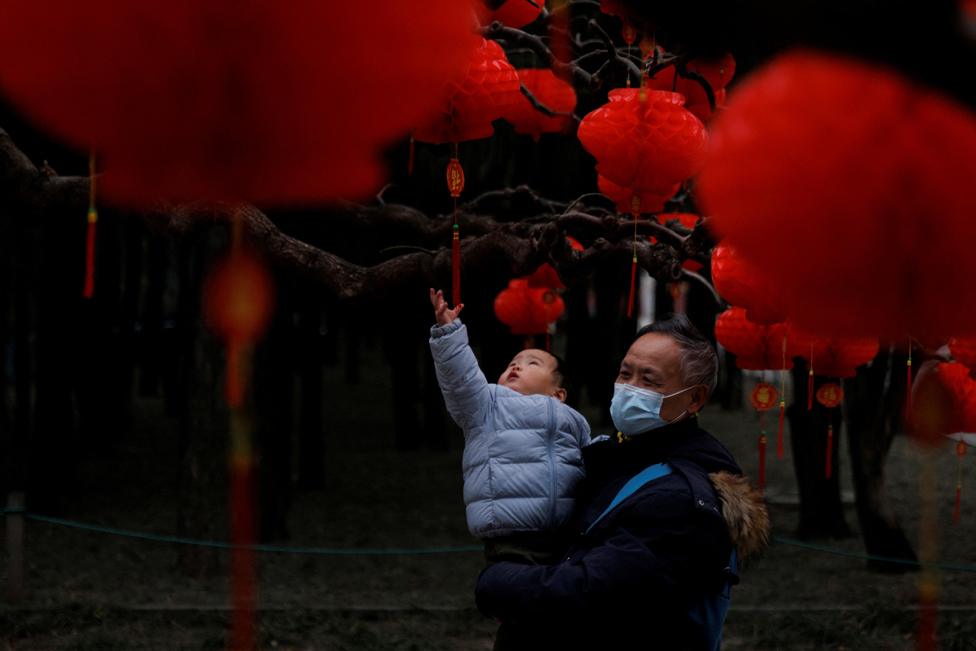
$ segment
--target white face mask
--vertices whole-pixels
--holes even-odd
[[[675,396],[695,388],[694,386],[685,388],[668,395],[626,384],[615,383],[613,396],[610,409],[611,417],[616,428],[624,435],[631,436],[645,432],[675,422],[685,414],[687,409],[670,422],[661,418],[660,411],[664,399]]]

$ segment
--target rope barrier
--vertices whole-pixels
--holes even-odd
[[[240,549],[271,553],[285,553],[311,555],[356,556],[430,555],[480,552],[484,548],[480,546],[448,546],[424,548],[333,548],[268,545],[264,544],[246,545],[236,545],[231,543],[153,534],[91,524],[30,513],[23,509],[0,509],[0,514],[24,514],[26,519],[88,531],[155,542],[200,546],[229,550]],[[818,545],[774,535],[771,540],[775,544],[781,544],[844,557],[918,567],[923,567],[919,561],[854,552],[837,548]],[[930,566],[945,571],[976,572],[976,565],[948,563],[937,563]]]

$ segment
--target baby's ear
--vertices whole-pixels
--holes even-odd
[[[567,395],[566,388],[558,387],[553,394],[553,397],[557,398],[561,402],[565,402]]]

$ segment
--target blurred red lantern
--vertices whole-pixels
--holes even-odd
[[[488,0],[484,0],[476,4],[478,16],[483,25],[497,20],[508,27],[521,28],[535,21],[541,13],[545,4],[544,0],[504,0],[500,2]]]
[[[949,340],[948,345],[949,349],[954,360],[964,365],[972,370],[976,369],[976,338],[966,338],[954,337]]]
[[[699,196],[718,234],[781,284],[787,313],[801,326],[817,332],[900,339],[909,334],[926,341],[976,331],[976,294],[970,289],[970,243],[976,239],[976,195],[970,188],[976,173],[976,120],[968,109],[878,66],[838,57],[801,51],[784,55],[743,83],[722,115],[714,123],[711,158],[697,181]]]
[[[502,322],[509,326],[513,334],[520,335],[542,334],[548,331],[549,324],[555,321],[563,312],[565,308],[562,298],[552,289],[530,287],[526,279],[512,279],[507,288],[501,291],[495,299],[494,306],[496,317]]]
[[[577,99],[574,88],[568,83],[556,77],[552,71],[547,69],[521,69],[517,70],[519,80],[541,104],[556,112],[570,114],[575,107]],[[515,103],[503,117],[511,123],[517,132],[529,135],[537,142],[542,133],[559,133],[567,130],[572,123],[571,115],[564,115],[549,117],[532,106],[527,97],[521,95],[521,101]]]
[[[434,118],[426,122],[414,131],[414,140],[434,143],[449,143],[490,137],[493,133],[492,122],[511,112],[512,108],[525,100],[520,91],[518,74],[508,61],[502,48],[494,41],[481,39],[480,44],[468,59],[466,68],[462,75],[455,76],[447,85],[447,92],[441,92],[440,96],[447,98]]]
[[[940,445],[945,436],[960,432],[976,432],[976,381],[970,375],[969,369],[959,362],[933,364],[924,368],[918,375],[912,390],[911,410],[909,414],[910,432],[916,440],[929,445]]]
[[[476,42],[471,32],[471,4],[462,0],[432,0],[419,12],[414,3],[403,0],[385,3],[382,12],[364,3],[279,2],[205,2],[146,0],[131,3],[10,0],[4,3],[0,32],[0,85],[6,97],[45,128],[74,145],[98,150],[104,167],[103,195],[112,201],[142,206],[157,200],[249,200],[261,203],[305,202],[366,195],[382,183],[381,150],[435,110],[442,97],[443,81],[461,70]],[[389,56],[363,56],[366,41],[378,43]]]
[[[684,98],[677,93],[640,89],[616,89],[609,93],[609,102],[585,116],[579,126],[578,135],[583,145],[597,160],[597,172],[608,181],[639,200],[636,212],[652,212],[661,208],[664,202],[656,202],[653,207],[643,205],[646,197],[671,197],[675,187],[699,171],[704,161],[706,142],[705,128],[701,121],[683,107]],[[621,202],[617,197],[613,197],[619,206]]]
[[[645,79],[645,85],[650,89],[679,92],[686,97],[685,107],[704,122],[712,116],[712,110],[703,87],[698,81],[678,76],[677,67],[663,69],[653,78]],[[714,91],[716,109],[724,105],[726,96],[726,87],[735,74],[735,59],[730,53],[715,59],[695,59],[688,62],[686,69],[704,77]]]
[[[788,354],[806,359],[816,375],[839,377],[855,377],[857,367],[872,361],[879,351],[879,341],[875,338],[844,338],[814,335],[795,328],[791,323],[788,335]]]
[[[753,323],[746,318],[746,310],[740,307],[733,307],[718,315],[715,326],[715,334],[718,341],[724,348],[736,355],[736,363],[739,368],[754,370],[788,369],[792,367],[792,361],[788,356],[784,359],[783,348],[788,326],[784,324],[761,325]]]
[[[529,288],[561,289],[565,288],[554,267],[548,263],[543,263],[536,271],[526,278]],[[574,237],[566,236],[567,241],[572,249],[581,252],[584,248]]]
[[[781,302],[774,279],[767,277],[760,273],[730,246],[722,244],[714,248],[711,254],[711,266],[712,280],[716,290],[724,298],[731,303],[745,308],[749,320],[758,324],[772,324],[784,321],[786,317],[780,305]]]

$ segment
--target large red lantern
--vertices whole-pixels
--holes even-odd
[[[529,287],[527,279],[512,279],[507,288],[501,291],[495,299],[494,306],[496,317],[511,328],[513,335],[533,335],[547,332],[550,324],[562,314],[565,308],[562,298],[553,289]]]
[[[483,0],[476,4],[478,16],[483,24],[487,24],[493,21],[498,21],[507,26],[517,28],[521,28],[535,21],[541,13],[545,5],[544,0],[506,0],[491,2],[487,0]],[[493,9],[491,5],[499,5]]]
[[[686,99],[685,107],[703,121],[709,120],[713,112],[704,89],[698,81],[679,76],[676,66],[660,71],[654,78],[646,79],[644,83],[649,88],[681,93]],[[714,59],[695,59],[688,62],[685,68],[690,72],[696,73],[704,77],[713,90],[716,108],[724,106],[726,96],[726,87],[735,74],[735,59],[730,53],[722,57]]]
[[[382,150],[435,110],[442,98],[443,80],[460,72],[477,41],[471,32],[471,4],[463,0],[429,0],[420,12],[412,1],[385,2],[381,12],[369,3],[273,2],[150,0],[120,3],[109,0],[33,2],[26,0],[7,0],[0,23],[0,88],[9,101],[45,128],[74,145],[98,150],[105,177],[99,186],[107,200],[142,206],[161,198],[171,200],[248,200],[260,203],[291,203],[367,195],[382,183]]]
[[[455,143],[463,141],[490,137],[493,133],[493,121],[506,115],[520,102],[526,101],[520,90],[519,79],[515,70],[508,61],[502,48],[494,41],[481,39],[480,44],[467,60],[465,70],[451,79],[441,97],[446,97],[437,113],[414,131],[414,138],[418,141],[434,143]]]
[[[762,274],[731,247],[723,244],[714,248],[711,254],[711,268],[712,278],[716,291],[730,303],[744,307],[749,320],[758,324],[772,324],[784,321],[786,317],[781,307],[781,302],[775,280]]]
[[[645,196],[670,197],[674,187],[698,172],[704,162],[707,137],[702,122],[683,107],[684,98],[677,93],[640,89],[616,89],[609,93],[609,102],[585,116],[579,126],[578,135],[583,145],[597,160],[597,172],[608,181],[641,200]],[[651,212],[661,208],[639,205],[636,212]]]
[[[721,116],[715,119],[710,160],[698,180],[699,197],[717,233],[782,285],[786,311],[797,324],[812,331],[857,336],[878,336],[898,340],[910,334],[924,341],[976,332],[976,295],[970,288],[970,243],[976,239],[976,195],[970,188],[976,173],[976,121],[971,111],[884,68],[835,56],[802,51],[784,55],[742,84]]]
[[[567,130],[572,123],[571,113],[576,105],[577,98],[573,87],[565,81],[556,77],[552,71],[547,69],[521,69],[517,70],[519,80],[541,104],[555,112],[566,114],[549,117],[535,108],[524,95],[504,116],[514,127],[517,132],[529,135],[537,142],[542,133],[559,133]]]

